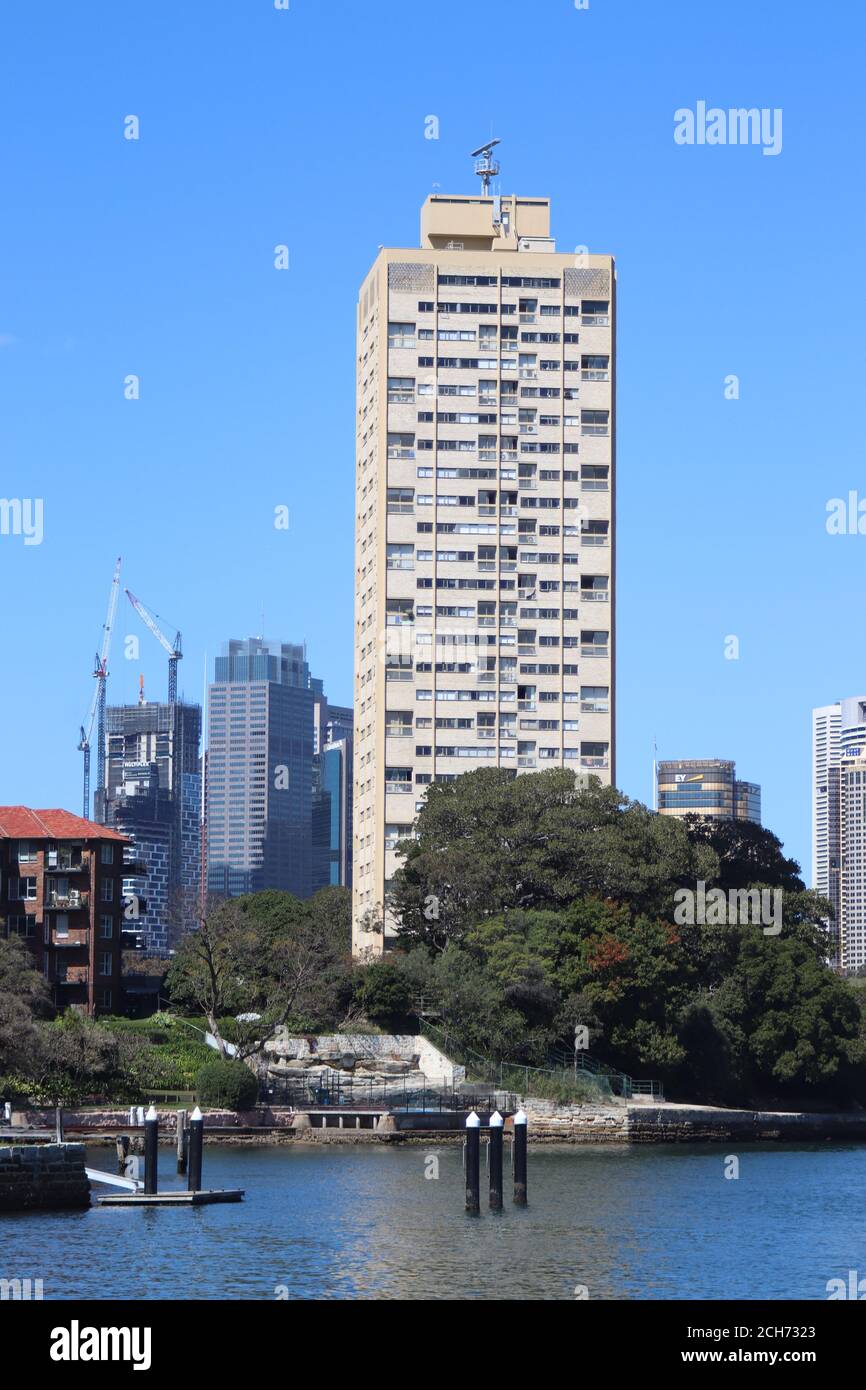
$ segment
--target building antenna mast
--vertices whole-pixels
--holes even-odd
[[[475,173],[482,179],[482,190],[483,196],[489,196],[491,179],[499,175],[500,166],[497,160],[492,157],[492,150],[502,141],[498,138],[493,138],[470,153],[475,160]]]

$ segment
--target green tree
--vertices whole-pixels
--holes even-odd
[[[415,838],[401,843],[403,863],[394,878],[392,906],[400,920],[403,941],[442,950],[484,917],[512,909],[560,909],[583,895],[628,899],[635,909],[660,914],[670,910],[675,886],[713,879],[718,863],[711,847],[693,842],[677,820],[657,816],[592,777],[588,788],[581,788],[569,770],[555,770],[514,778],[503,769],[478,769],[448,783],[433,783],[415,826]]]
[[[201,927],[184,938],[168,974],[167,987],[174,1005],[192,1007],[204,1015],[224,1057],[228,1055],[228,1041],[220,1020],[233,1015],[232,1038],[239,1059],[256,1054],[290,1019],[306,1031],[334,1021],[335,1014],[351,998],[350,961],[350,896],[346,889],[328,889],[303,902],[286,893],[271,891],[227,900],[209,911]]]

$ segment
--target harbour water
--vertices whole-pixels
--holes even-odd
[[[866,1278],[866,1231],[862,1217],[866,1172],[866,1147],[851,1145],[739,1146],[739,1177],[729,1179],[731,1147],[697,1146],[544,1148],[529,1152],[529,1207],[513,1207],[507,1170],[504,1212],[486,1211],[482,1157],[482,1215],[464,1214],[461,1149],[428,1145],[206,1147],[204,1185],[245,1188],[243,1204],[185,1209],[94,1208],[84,1212],[0,1216],[0,1278],[42,1279],[45,1299],[508,1299],[826,1299],[831,1279]],[[171,1149],[160,1150],[161,1185],[178,1186]],[[113,1148],[90,1148],[88,1164],[111,1170]]]

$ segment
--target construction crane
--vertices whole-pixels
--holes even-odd
[[[177,674],[178,662],[183,657],[181,632],[177,630],[173,644],[162,632],[156,620],[159,615],[152,614],[130,590],[126,589],[126,595],[141,619],[167,652],[169,657],[168,668],[168,699],[170,706],[177,703]]]
[[[90,819],[90,763],[91,743],[95,722],[97,726],[97,783],[100,788],[104,787],[105,764],[105,726],[106,686],[111,637],[118,599],[121,564],[121,557],[117,557],[110,592],[106,621],[103,628],[101,651],[96,653],[93,674],[96,684],[85,724],[80,727],[80,741],[77,749],[83,753],[83,815],[85,819]]]

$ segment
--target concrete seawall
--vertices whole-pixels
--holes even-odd
[[[528,1097],[522,1102],[529,1119],[531,1139],[537,1142],[648,1144],[666,1143],[841,1140],[866,1141],[866,1114],[848,1113],[811,1114],[802,1112],[750,1111],[707,1106],[666,1103],[659,1104],[561,1105]]]
[[[83,1144],[43,1144],[0,1147],[0,1212],[87,1208],[90,1203],[90,1185],[85,1172],[85,1150]]]

